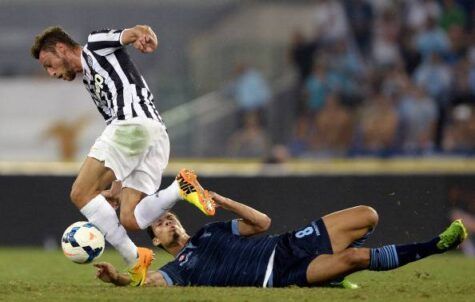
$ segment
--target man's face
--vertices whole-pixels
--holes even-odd
[[[167,246],[176,242],[182,237],[186,235],[186,232],[179,221],[173,213],[167,213],[153,223],[152,226],[153,231],[160,244]]]
[[[62,50],[57,44],[55,47],[55,51],[44,50],[40,51],[39,58],[39,63],[43,66],[50,76],[60,79],[71,81],[75,79],[76,73],[73,68],[71,64]]]

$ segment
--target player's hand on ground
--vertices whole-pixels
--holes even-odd
[[[143,53],[150,53],[154,51],[158,46],[158,39],[156,35],[150,27],[145,25],[138,25],[135,27],[138,31],[138,36],[134,43],[133,44],[134,47]]]
[[[104,282],[109,283],[111,283],[117,280],[119,274],[117,270],[112,264],[105,262],[99,262],[101,263],[97,263],[93,264],[96,269],[96,277]]]

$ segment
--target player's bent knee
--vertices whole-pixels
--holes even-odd
[[[375,228],[379,221],[379,216],[376,210],[373,208],[369,206],[363,205],[361,205],[356,207],[361,214],[363,217],[364,215],[365,220],[367,223],[369,228]]]
[[[373,227],[374,227],[378,224],[379,220],[379,216],[376,210],[373,208],[369,206],[364,206],[365,212],[366,218],[367,216],[368,224]]]
[[[368,249],[358,248],[348,248],[342,252],[342,260],[349,266],[356,269],[362,269],[367,267],[369,263],[370,259],[370,255],[368,251]]]
[[[71,190],[70,195],[70,199],[74,205],[75,204],[78,208],[82,208],[85,205],[96,196],[100,193],[100,191],[88,190],[85,188],[81,188],[83,187],[74,184]]]
[[[84,193],[79,186],[73,185],[73,186],[70,193],[70,199],[72,202],[74,204],[79,207],[86,204],[88,202]]]
[[[376,227],[379,221],[379,216],[377,212],[374,208],[367,206],[366,205],[368,219],[370,224],[372,228]]]

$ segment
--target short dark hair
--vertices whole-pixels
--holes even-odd
[[[156,237],[153,230],[152,225],[151,225],[146,228],[146,231],[151,240],[152,240]],[[169,210],[167,214],[171,214],[175,216],[175,218],[179,221],[178,217],[174,212],[170,211]],[[158,248],[164,249],[163,245],[161,244],[157,245]]]
[[[146,229],[146,231],[152,241],[155,238],[155,234],[154,234],[152,226],[148,226]],[[160,248],[164,250],[164,248],[162,244],[157,245],[158,248]]]
[[[47,28],[40,34],[35,37],[35,41],[31,49],[31,54],[35,59],[39,59],[39,55],[42,50],[45,50],[55,52],[55,45],[58,43],[63,43],[71,48],[75,48],[80,45],[70,37],[61,27],[57,26],[53,26]]]
[[[148,226],[146,230],[148,235],[149,235],[149,236],[152,241],[155,237],[155,234],[154,234],[152,226]]]

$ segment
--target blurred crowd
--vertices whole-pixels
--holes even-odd
[[[475,12],[475,1],[434,0],[382,1],[357,0],[341,1],[319,0],[316,8],[314,36],[307,37],[298,31],[293,35],[290,57],[299,75],[298,121],[295,126],[295,134],[289,145],[291,153],[296,156],[357,155],[389,156],[394,155],[420,155],[438,153],[457,153],[470,154],[475,151]]]
[[[470,155],[475,153],[475,0],[402,0],[398,1],[380,0],[318,0],[315,5],[314,30],[311,35],[296,30],[291,39],[289,58],[298,76],[295,107],[297,119],[293,127],[293,135],[286,145],[289,154],[298,157],[353,156],[369,155],[374,156],[456,154]],[[240,96],[242,112],[242,127],[229,144],[233,156],[256,156],[269,144],[264,132],[265,120],[260,112],[269,97],[268,88],[257,71],[247,66],[238,72],[241,81],[248,81],[261,96],[256,98]],[[239,152],[238,141],[242,148],[252,149]]]

